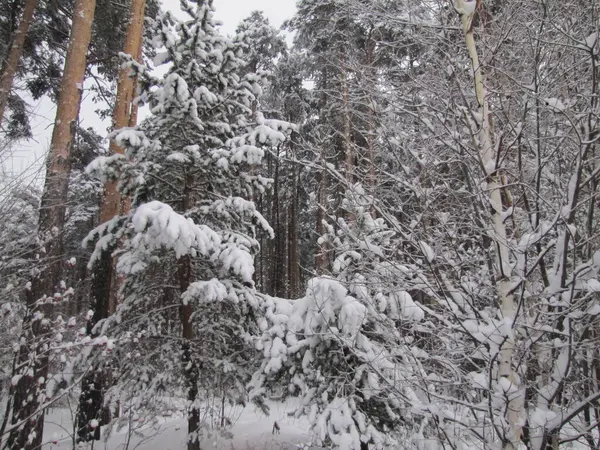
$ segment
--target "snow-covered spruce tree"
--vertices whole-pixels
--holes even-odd
[[[273,72],[275,68],[277,59],[288,52],[285,38],[281,31],[272,26],[262,11],[253,11],[249,16],[242,20],[236,29],[235,42],[244,46],[244,55],[246,71],[255,72],[262,70]]]
[[[254,254],[258,251],[257,229],[273,232],[248,197],[262,194],[272,181],[252,172],[252,168],[260,164],[266,146],[278,146],[292,127],[286,122],[267,120],[253,109],[260,94],[263,75],[247,71],[241,47],[220,34],[213,16],[212,1],[191,2],[181,1],[182,8],[189,16],[188,20],[174,23],[168,15],[159,16],[152,26],[158,54],[156,64],[171,64],[163,78],[153,78],[146,68],[130,60],[131,67],[140,75],[141,99],[150,105],[151,116],[135,129],[123,129],[116,132],[117,143],[125,149],[125,154],[96,159],[89,169],[106,177],[118,177],[120,193],[132,197],[131,213],[100,225],[88,238],[97,240],[92,262],[104,248],[122,242],[117,269],[122,279],[121,302],[115,315],[97,325],[118,342],[113,360],[114,384],[107,397],[136,408],[138,414],[149,413],[156,418],[156,408],[168,409],[177,408],[177,403],[166,398],[184,398],[189,427],[188,449],[199,449],[203,397],[208,393],[232,402],[245,402],[245,387],[256,364],[252,336],[257,330],[256,321],[259,304],[254,288]]]
[[[350,219],[338,218],[337,226],[326,225],[327,232],[321,239],[327,241],[335,256],[332,266],[332,277],[313,278],[308,284],[305,297],[292,301],[268,297],[263,305],[266,310],[262,346],[265,358],[262,369],[253,379],[254,395],[260,398],[265,387],[272,383],[287,383],[287,395],[298,396],[302,400],[296,414],[308,416],[316,436],[324,443],[342,449],[386,448],[411,445],[411,438],[419,433],[419,425],[415,423],[410,407],[422,400],[420,359],[428,355],[419,349],[419,323],[424,319],[424,311],[402,287],[391,259],[398,245],[398,237],[381,218],[374,219],[371,213],[374,201],[358,183],[347,191],[341,206]]]

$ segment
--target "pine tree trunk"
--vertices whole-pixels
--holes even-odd
[[[265,287],[265,276],[266,254],[266,244],[267,240],[264,235],[264,232],[261,232],[259,239],[260,247],[260,251],[258,256],[256,262],[255,280],[257,284],[257,288],[262,292],[266,292]],[[255,202],[257,210],[261,212],[261,214],[265,215],[264,208],[264,202],[263,200],[264,196],[259,196]]]
[[[89,429],[89,424],[93,418],[100,421],[103,398],[102,392],[104,388],[101,368],[94,366],[82,381],[81,392],[79,398],[79,405],[76,418],[77,438],[77,442],[87,442],[100,439],[100,426],[93,430]],[[111,258],[106,259],[101,259],[95,267],[92,276],[91,307],[94,312],[94,314],[87,324],[87,334],[92,336],[95,325],[100,321],[108,317],[108,308],[102,306],[103,299],[108,298],[108,290],[110,286],[111,262]]]
[[[371,94],[370,94],[367,114],[368,118],[367,123],[367,134],[366,138],[367,142],[368,158],[368,171],[369,175],[368,180],[372,195],[376,196],[375,152],[374,138],[375,134],[375,103]],[[366,44],[366,52],[367,70],[368,78],[367,82],[375,84],[376,74],[373,66],[375,42],[373,38],[370,35]],[[374,207],[372,207],[370,212],[374,218],[376,215],[376,211]]]
[[[118,288],[116,280],[115,265],[112,256],[113,249],[109,248],[102,252],[98,261],[92,270],[91,302],[94,315],[88,324],[87,329],[88,334],[92,334],[94,326],[101,320],[105,319],[116,309]],[[88,425],[94,418],[104,425],[110,417],[110,411],[102,411],[103,401],[103,394],[106,382],[102,368],[96,366],[82,382],[82,390],[80,396],[77,418],[78,430],[78,440],[86,442],[91,440],[100,438],[99,427],[90,435]],[[137,119],[137,105],[133,105],[133,101],[135,92],[136,80],[129,76],[129,69],[122,69],[119,74],[115,107],[113,113],[114,128],[118,129],[128,126],[134,126]],[[146,0],[132,0],[130,16],[123,49],[124,53],[134,55],[139,60],[141,56],[143,24]],[[105,187],[104,196],[100,209],[100,222],[104,223],[120,213],[126,212],[129,208],[128,200],[123,201],[120,196],[115,182],[108,182]],[[117,146],[113,139],[110,145],[111,154],[118,153],[123,154],[123,149]]]
[[[325,212],[327,208],[328,179],[326,168],[322,168],[320,178],[317,206],[317,215],[316,232],[319,239],[325,232],[325,227],[323,223],[326,217]],[[323,243],[321,244],[317,243],[317,252],[315,260],[316,272],[321,275],[327,272],[329,264],[327,244]]]
[[[290,234],[290,228],[289,221],[291,223],[290,216],[292,209],[289,198],[285,198],[284,210],[281,222],[282,246],[281,250],[282,252],[282,262],[283,266],[282,271],[284,278],[282,293],[283,298],[291,298],[290,289],[290,263],[289,259],[290,251],[290,243],[291,239]],[[287,217],[288,222],[286,225],[285,221]]]
[[[137,118],[137,105],[133,104],[135,94],[136,80],[130,76],[130,69],[126,68],[120,71],[118,80],[116,101],[113,116],[113,122],[114,130],[134,125]],[[132,55],[139,60],[141,55],[144,13],[147,0],[132,0],[130,18],[123,49],[123,53]],[[105,184],[103,199],[100,210],[100,222],[105,223],[118,215],[127,213],[130,208],[129,199],[121,197],[117,187],[117,181],[110,181]],[[115,261],[111,261],[110,274],[107,274],[109,286],[107,290],[108,298],[103,298],[103,306],[108,308],[109,313],[116,310],[117,300],[118,284],[114,270]],[[123,154],[125,150],[116,144],[115,140],[111,140],[109,154]],[[111,259],[112,248],[100,255],[102,259]],[[100,291],[105,291],[101,286]]]
[[[267,237],[264,243],[265,252],[264,267],[264,273],[265,277],[264,282],[264,291],[270,295],[274,295],[274,287],[273,268],[275,264],[275,240]],[[272,226],[275,226],[274,206],[276,199],[274,190],[269,190],[264,197],[264,203],[266,206],[267,219]],[[273,170],[274,159],[270,152],[267,157],[267,176],[272,179],[274,174]]]
[[[192,306],[188,304],[180,306],[180,315],[182,326],[182,335],[183,339],[182,350],[182,365],[187,383],[187,398],[189,403],[188,412],[188,433],[187,450],[200,450],[199,430],[200,422],[200,411],[197,406],[198,398],[198,387],[199,369],[197,364],[193,357],[191,346],[191,342],[194,338],[194,332],[191,320],[193,311]],[[186,291],[190,284],[192,275],[191,260],[188,254],[178,259],[178,274],[180,289],[182,294]]]
[[[45,386],[37,381],[42,378],[46,381],[48,374],[48,356],[45,352],[43,339],[49,331],[48,325],[35,314],[42,312],[47,318],[52,312],[50,303],[38,301],[46,296],[51,299],[60,287],[64,257],[62,239],[65,221],[68,183],[71,166],[71,155],[75,126],[80,104],[95,8],[95,0],[77,0],[74,9],[72,30],[64,70],[50,150],[48,155],[45,187],[41,202],[38,235],[45,267],[32,279],[31,288],[27,293],[27,313],[23,326],[30,339],[21,347],[16,375],[22,375],[15,389],[11,425],[22,424],[14,429],[9,436],[9,449],[37,449],[41,447],[44,421],[42,406],[44,402]],[[24,373],[28,365],[32,370]]]
[[[199,392],[198,388],[199,368],[192,351],[191,344],[194,337],[194,331],[192,322],[193,306],[188,304],[182,304],[180,307],[180,317],[182,328],[182,368],[186,379],[187,389],[187,398],[189,403],[188,412],[188,433],[187,450],[200,450],[200,441],[199,437],[200,423],[200,411],[197,405]],[[177,260],[177,273],[180,291],[180,296],[186,291],[192,281],[193,274],[192,263],[189,255],[184,255]],[[185,179],[185,183],[181,214],[190,209],[192,205],[192,195],[193,177],[188,174]]]
[[[352,146],[351,127],[351,119],[349,105],[349,90],[348,81],[346,75],[346,67],[347,65],[345,53],[342,51],[340,56],[341,62],[342,91],[343,111],[343,140],[345,163],[345,174],[348,188],[352,189],[352,185],[354,180],[354,155]]]
[[[21,20],[18,27],[14,32],[12,38],[9,52],[2,73],[0,80],[0,126],[1,126],[8,101],[21,56],[25,41],[38,1],[36,0],[26,0]]]
[[[131,122],[132,117],[137,117],[137,106],[133,104],[135,94],[136,78],[130,76],[130,68],[125,68],[120,71],[118,79],[116,103],[113,113],[113,122],[114,130],[135,125],[135,121]],[[143,25],[146,0],[132,0],[130,21],[127,29],[123,52],[133,56],[136,60],[140,60],[143,29]],[[104,197],[100,213],[101,223],[110,220],[121,212],[127,212],[129,206],[127,202],[122,199],[118,191],[116,182],[112,181],[105,185],[104,192]],[[124,154],[124,149],[118,146],[115,140],[111,140],[109,150],[110,154]]]
[[[290,298],[294,298],[299,294],[300,288],[300,255],[298,241],[298,216],[299,212],[298,205],[298,200],[299,176],[295,167],[293,170],[293,191],[291,200],[288,227],[288,265]]]
[[[284,295],[284,284],[285,279],[284,268],[284,244],[283,240],[285,237],[281,225],[280,208],[279,175],[280,170],[279,151],[278,147],[278,153],[274,163],[275,166],[272,208],[273,214],[273,225],[275,236],[272,242],[273,251],[271,269],[271,282],[272,290],[269,294],[279,297]]]

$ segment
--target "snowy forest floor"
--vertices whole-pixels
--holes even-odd
[[[233,417],[231,426],[226,429],[232,436],[224,436],[216,431],[202,440],[201,449],[206,450],[287,450],[302,448],[317,449],[321,447],[308,447],[312,439],[307,418],[298,419],[288,416],[288,412],[293,410],[293,403],[270,401],[269,405],[271,409],[270,415],[266,416],[253,406],[249,405],[242,409]],[[144,425],[137,423],[131,427],[132,433],[126,427],[105,437],[106,428],[102,428],[102,439],[84,448],[100,450],[181,450],[185,449],[187,421],[184,417],[161,417],[157,426]],[[73,448],[72,411],[67,408],[54,408],[46,415],[43,450],[65,450]],[[274,420],[280,425],[280,434],[272,434]]]

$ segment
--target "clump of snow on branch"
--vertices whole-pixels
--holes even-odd
[[[130,249],[119,259],[118,270],[122,272],[133,273],[144,269],[147,265],[139,255],[148,255],[160,248],[172,249],[177,257],[189,254],[194,257],[198,255],[207,256],[218,249],[221,241],[219,236],[210,228],[204,225],[197,225],[191,219],[187,218],[176,212],[168,205],[158,201],[153,201],[139,206],[132,215],[131,222],[134,234],[129,243]]]

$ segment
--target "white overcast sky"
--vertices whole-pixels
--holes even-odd
[[[8,171],[15,173],[29,172],[30,177],[37,173],[37,183],[41,183],[40,168],[50,144],[55,112],[55,107],[49,99],[45,98],[32,105],[32,116],[31,120],[33,139],[21,142],[13,153],[13,157],[5,166]],[[223,23],[222,31],[226,34],[233,34],[239,22],[255,10],[262,10],[273,26],[280,27],[283,21],[292,17],[296,9],[296,0],[214,0],[215,14],[217,19]],[[94,112],[98,105],[94,105],[89,97],[83,101],[80,113],[80,119],[83,127],[93,127],[98,133],[105,135],[110,121],[101,121]],[[173,11],[178,17],[182,16],[179,6],[179,0],[162,0],[164,9]]]
[[[226,34],[232,34],[240,21],[246,17],[254,10],[262,10],[273,26],[278,27],[282,24],[284,20],[291,18],[296,9],[296,0],[214,0],[214,5],[216,12],[216,17],[223,22],[223,29]],[[179,9],[179,0],[162,0],[165,9]]]

